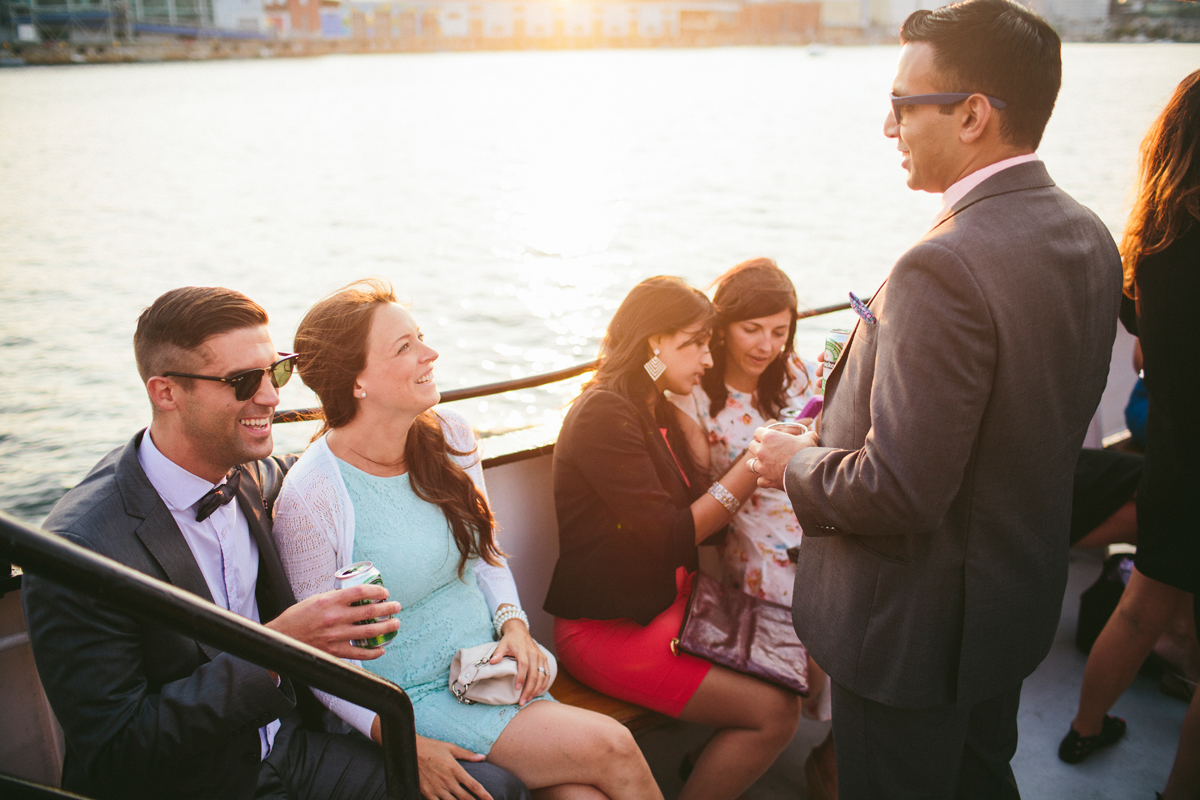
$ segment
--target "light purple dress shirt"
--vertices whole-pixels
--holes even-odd
[[[259,564],[259,550],[250,532],[248,523],[236,500],[223,505],[203,522],[196,522],[197,507],[202,497],[217,485],[191,473],[164,456],[156,447],[148,430],[138,450],[138,460],[147,477],[172,514],[198,565],[216,605],[255,622],[261,622],[255,593]],[[266,759],[281,723],[276,719],[260,729],[261,758]]]

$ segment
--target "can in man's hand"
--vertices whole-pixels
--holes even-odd
[[[820,391],[824,393],[829,376],[841,355],[850,335],[849,330],[834,328],[828,333],[825,341],[824,358]]]
[[[384,586],[381,575],[371,561],[361,561],[350,565],[336,572],[334,578],[336,589],[346,589],[355,586],[368,584]],[[391,631],[371,638],[351,640],[351,644],[356,647],[365,648],[375,648],[385,646],[397,635],[397,631]],[[357,625],[365,625],[390,619],[391,615],[381,618],[372,618],[356,622]],[[357,606],[381,602],[377,600],[362,599],[350,605]]]

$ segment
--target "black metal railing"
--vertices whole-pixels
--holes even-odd
[[[512,391],[543,386],[580,375],[595,369],[598,363],[595,360],[551,372],[515,379],[442,392],[440,402],[445,403],[506,393]],[[275,412],[273,424],[315,420],[320,418],[321,408],[307,408]],[[851,303],[847,302],[811,309],[802,310],[798,314],[798,319],[804,319],[850,309]]]
[[[292,677],[376,712],[380,716],[388,799],[420,800],[413,712],[411,702],[401,687],[364,670],[358,669],[320,651],[198,598],[194,595],[0,512],[0,559],[20,566],[26,572],[36,574],[118,607],[124,612],[145,617],[252,663]]]

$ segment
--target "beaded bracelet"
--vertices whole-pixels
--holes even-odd
[[[721,504],[730,515],[735,514],[741,505],[740,501],[719,482],[715,482],[708,488],[708,493]]]
[[[494,620],[494,627],[497,638],[502,637],[502,629],[505,623],[512,619],[519,619],[529,628],[529,621],[525,612],[518,607],[510,605],[496,614]]]

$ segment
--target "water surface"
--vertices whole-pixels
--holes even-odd
[[[103,455],[148,422],[149,408],[133,364],[130,340],[137,314],[159,294],[182,284],[223,285],[243,291],[268,308],[276,346],[287,350],[299,317],[320,296],[362,275],[392,279],[441,355],[436,378],[444,389],[530,374],[592,358],[607,319],[633,283],[652,274],[679,274],[701,286],[738,261],[763,254],[777,259],[811,307],[845,300],[847,291],[872,292],[897,256],[928,226],[939,198],[906,190],[896,146],[880,133],[898,50],[893,47],[831,48],[815,57],[801,47],[415,54],[0,70],[0,506],[34,522]],[[1040,152],[1058,183],[1099,213],[1116,234],[1123,223],[1140,137],[1177,82],[1200,62],[1200,45],[1075,45],[1064,48],[1064,88]],[[459,404],[475,426],[484,431],[531,425],[558,417],[573,387]],[[800,349],[815,354],[833,319],[803,325]],[[312,428],[281,425],[275,439],[285,451],[301,448]],[[296,379],[282,392],[284,407],[311,405],[313,398]]]

